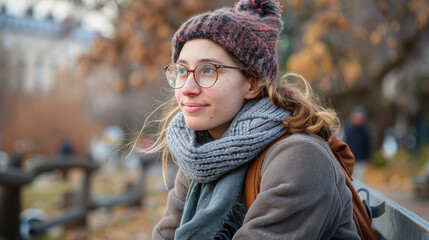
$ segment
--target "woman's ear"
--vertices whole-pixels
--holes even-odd
[[[248,83],[246,86],[246,88],[245,99],[248,100],[252,99],[258,96],[262,89],[262,87],[256,80],[252,79],[247,79]]]

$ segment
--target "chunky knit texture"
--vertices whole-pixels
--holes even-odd
[[[209,240],[216,239],[221,239],[225,240],[232,239],[234,235],[241,226],[246,212],[245,206],[239,201],[243,186],[244,177],[247,171],[247,166],[245,165],[222,176],[218,180],[207,183],[200,183],[193,181],[189,187],[181,220],[180,225],[175,232],[175,239],[205,239]]]
[[[186,42],[193,39],[208,39],[214,41],[231,54],[233,58],[239,61],[248,72],[250,76],[256,79],[267,79],[274,83],[277,72],[277,46],[278,38],[283,26],[283,22],[281,18],[279,5],[278,1],[270,0],[241,0],[236,4],[235,8],[224,8],[194,16],[185,22],[177,31],[172,39],[173,51],[172,58],[173,62],[177,61],[181,50]]]
[[[176,159],[184,174],[195,181],[205,183],[213,181],[217,179],[224,174],[252,160],[267,146],[273,141],[283,135],[287,131],[282,122],[289,113],[285,110],[272,104],[269,98],[264,98],[260,100],[254,100],[247,102],[236,116],[229,127],[221,138],[216,140],[212,139],[207,131],[194,131],[189,129],[186,125],[182,112],[178,112],[169,125],[167,132],[167,143],[170,151]]]

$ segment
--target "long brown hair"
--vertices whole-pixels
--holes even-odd
[[[271,84],[268,88],[268,95],[273,103],[278,106],[291,112],[291,116],[287,117],[283,123],[290,133],[310,133],[318,135],[327,142],[332,134],[340,129],[340,122],[335,111],[330,107],[328,103],[323,101],[318,95],[314,94],[310,84],[300,75],[295,73],[287,73],[281,78],[279,83],[276,85]]]

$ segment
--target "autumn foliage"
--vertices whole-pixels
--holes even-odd
[[[105,64],[117,69],[123,74],[113,82],[113,87],[120,92],[124,91],[128,88],[140,88],[144,82],[150,82],[159,78],[159,69],[168,63],[171,53],[171,38],[174,31],[180,24],[184,20],[191,15],[206,9],[211,1],[182,0],[182,1],[133,0],[126,8],[122,10],[118,18],[115,23],[115,31],[111,38],[101,38],[96,39],[89,52],[80,58],[81,66],[86,74],[90,74],[97,66]]]
[[[360,82],[366,85],[371,82],[380,82],[379,78],[394,65],[399,65],[403,56],[407,54],[406,49],[410,43],[418,44],[419,39],[416,35],[428,30],[429,2],[420,0],[406,1],[388,1],[384,0],[372,1],[351,1],[343,2],[335,0],[316,0],[312,1],[288,1],[300,22],[291,26],[291,33],[296,36],[294,40],[294,50],[287,62],[287,70],[301,73],[310,81],[318,81],[321,90],[347,91]]]
[[[369,117],[374,119],[379,145],[385,128],[393,123],[398,110],[409,122],[427,106],[419,104],[429,92],[416,86],[425,85],[427,59],[423,53],[428,44],[429,34],[429,2],[422,0],[401,0],[397,1],[377,0],[353,0],[349,1],[329,0],[281,0],[285,25],[282,39],[288,39],[288,43],[279,42],[288,49],[279,52],[281,70],[296,72],[302,75],[311,82],[316,91],[330,97],[335,108],[340,112],[340,116],[345,118],[348,111],[356,104],[366,105],[369,109]],[[80,59],[88,73],[97,66],[107,64],[117,69],[121,74],[114,82],[113,86],[116,91],[124,93],[129,89],[144,87],[144,83],[162,78],[161,66],[168,64],[171,52],[170,40],[173,32],[189,15],[227,5],[231,6],[237,1],[205,1],[187,0],[175,1],[135,0],[122,11],[116,23],[114,36],[110,39],[98,39],[94,44],[89,54]],[[395,86],[395,90],[388,97],[384,96],[385,85],[393,84],[392,76],[402,78]],[[382,117],[377,115],[379,111],[386,112]]]
[[[373,120],[378,146],[387,127],[393,125],[397,115],[411,123],[418,115],[429,119],[424,109],[428,109],[429,83],[427,72],[429,58],[425,52],[429,45],[429,2],[424,0],[352,0],[348,1],[330,0],[281,0],[285,25],[280,44],[279,54],[281,71],[297,72],[310,81],[316,91],[329,97],[341,117],[346,118],[349,110],[356,104],[367,105],[369,118]],[[98,37],[84,55],[80,57],[78,71],[70,70],[83,75],[78,76],[80,85],[71,84],[80,89],[79,106],[75,112],[86,111],[88,106],[98,106],[99,119],[111,123],[127,125],[134,119],[139,127],[143,121],[141,116],[151,110],[143,104],[150,104],[151,95],[160,91],[163,74],[162,67],[171,61],[171,37],[175,30],[191,15],[225,6],[233,6],[236,0],[215,1],[211,0],[130,0],[128,5],[120,5],[118,17],[115,21],[113,35],[109,37]],[[9,105],[4,103],[3,111],[13,117],[18,117]],[[54,119],[60,110],[52,110],[44,113],[50,121]],[[46,100],[46,104],[57,103],[65,100],[56,97]],[[53,126],[64,120],[58,119],[48,125]],[[20,102],[19,96],[15,94],[13,101]],[[48,109],[64,109],[61,107],[52,107]],[[3,120],[9,115],[3,114]],[[75,108],[70,105],[67,109]]]

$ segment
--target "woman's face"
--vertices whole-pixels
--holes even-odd
[[[189,73],[188,77],[183,87],[175,90],[175,96],[180,108],[184,115],[187,126],[193,130],[208,130],[211,135],[214,139],[220,138],[229,126],[231,122],[243,105],[246,99],[251,99],[257,96],[257,92],[254,85],[244,76],[240,70],[224,68],[219,68],[219,73],[217,82],[210,88],[202,88],[194,81],[194,73]],[[227,52],[220,46],[210,40],[202,39],[195,39],[185,43],[180,53],[177,63],[184,65],[187,69],[192,70],[198,65],[202,63],[210,63],[218,65],[238,66]]]

